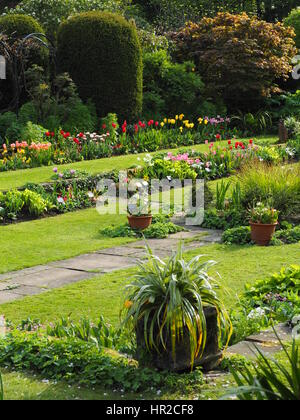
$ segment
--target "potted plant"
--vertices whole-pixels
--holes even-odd
[[[150,209],[148,191],[148,183],[144,181],[144,182],[135,184],[136,191],[134,195],[130,199],[128,205],[128,221],[131,228],[135,230],[145,230],[151,225],[152,221],[152,217]]]
[[[153,366],[159,369],[173,371],[183,371],[198,366],[202,366],[204,370],[210,370],[218,365],[223,356],[219,345],[222,332],[228,340],[231,335],[231,324],[227,313],[216,292],[219,286],[214,279],[209,276],[207,272],[216,262],[210,261],[201,262],[203,256],[199,255],[188,262],[184,261],[182,245],[176,253],[165,262],[153,255],[152,251],[148,248],[149,257],[146,263],[140,264],[138,273],[131,284],[127,288],[128,292],[125,300],[123,325],[130,326],[136,334],[137,346],[137,357],[140,363]]]
[[[252,241],[261,246],[267,246],[270,242],[275,232],[278,221],[279,212],[273,208],[265,205],[261,203],[258,203],[257,206],[250,211],[250,217],[251,237]]]

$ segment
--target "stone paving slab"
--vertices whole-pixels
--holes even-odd
[[[1,291],[0,294],[0,304],[4,304],[7,303],[20,299],[22,299],[24,296],[21,295],[13,292],[14,291]]]
[[[251,359],[255,359],[257,352],[257,347],[264,355],[269,356],[283,350],[281,345],[272,328],[267,330],[259,333],[259,334],[250,336],[246,340],[228,348],[226,353],[233,354],[239,354]],[[278,324],[275,328],[277,334],[282,342],[292,341],[292,329],[285,324]]]
[[[63,268],[50,267],[49,269],[42,271],[31,276],[20,276],[18,279],[18,283],[22,286],[33,286],[41,288],[50,289],[61,287],[65,285],[77,282],[83,280],[87,279],[96,274],[94,273],[83,272],[81,271],[70,270]]]
[[[81,271],[85,272],[96,271],[104,273],[110,271],[118,270],[128,268],[134,266],[137,262],[135,258],[125,257],[123,256],[109,255],[93,253],[94,254],[87,254],[68,260],[51,263],[52,266],[62,268]]]
[[[35,295],[51,289],[57,288],[91,278],[98,275],[136,266],[138,261],[147,258],[147,253],[145,248],[146,244],[145,241],[141,240],[126,245],[102,250],[61,261],[54,262],[0,275],[0,304],[18,299],[28,295]],[[189,240],[184,246],[186,251],[201,247],[211,242],[218,242],[222,234],[218,231],[212,231],[192,226],[186,231],[175,234],[166,239],[150,239],[146,241],[155,254],[162,258],[170,256],[173,252],[177,250],[178,244],[181,240]]]

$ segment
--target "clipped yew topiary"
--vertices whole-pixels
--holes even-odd
[[[4,33],[9,36],[19,37],[21,38],[32,33],[44,33],[44,31],[40,24],[36,20],[30,16],[25,15],[21,14],[20,15],[16,14],[8,14],[0,17],[0,32]]]
[[[92,99],[96,106],[99,116],[104,116],[109,113],[117,113],[120,119],[134,120],[140,113],[142,108],[142,54],[135,26],[119,15],[102,12],[88,12],[76,15],[61,24],[58,33],[58,59],[60,70],[69,73],[76,84],[80,95],[83,100]]]
[[[0,16],[0,34],[3,34],[8,37],[7,41],[10,45],[14,45],[13,49],[16,49],[20,40],[33,33],[45,34],[44,30],[40,24],[35,19],[30,16],[19,14],[9,14]],[[24,54],[26,58],[26,68],[30,67],[31,65],[36,64],[48,69],[49,59],[49,52],[47,48],[41,45],[37,41],[29,44],[24,44]],[[8,73],[7,80],[0,80],[0,109],[5,109],[9,104],[12,98],[13,94],[12,79],[11,68],[8,64],[7,69]],[[0,56],[4,51],[0,49]],[[29,54],[28,52],[28,48],[30,48]],[[43,41],[45,40],[41,37]]]

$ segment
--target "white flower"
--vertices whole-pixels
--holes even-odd
[[[265,316],[265,310],[263,308],[259,307],[251,311],[248,315],[248,319],[255,319]]]

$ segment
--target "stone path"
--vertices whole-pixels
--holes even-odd
[[[15,272],[12,272],[0,275],[0,304],[17,300],[29,295],[36,295],[60,287],[107,273],[132,267],[137,264],[137,260],[145,258],[145,245],[143,241],[138,241],[124,246],[106,249],[72,258],[67,260],[53,262],[48,264],[34,267]],[[180,240],[185,240],[185,250],[189,250],[201,247],[208,244],[220,242],[222,232],[191,227],[189,231],[175,234],[166,239],[153,239],[147,241],[154,253],[162,258],[169,256],[172,252],[176,250]]]
[[[259,332],[259,334],[250,336],[246,340],[228,348],[227,353],[232,354],[239,354],[251,359],[255,358],[257,353],[257,347],[265,356],[269,356],[273,354],[283,350],[281,345],[272,328],[267,330]],[[275,327],[276,332],[279,338],[283,343],[285,342],[292,341],[292,329],[285,324],[280,324]]]

